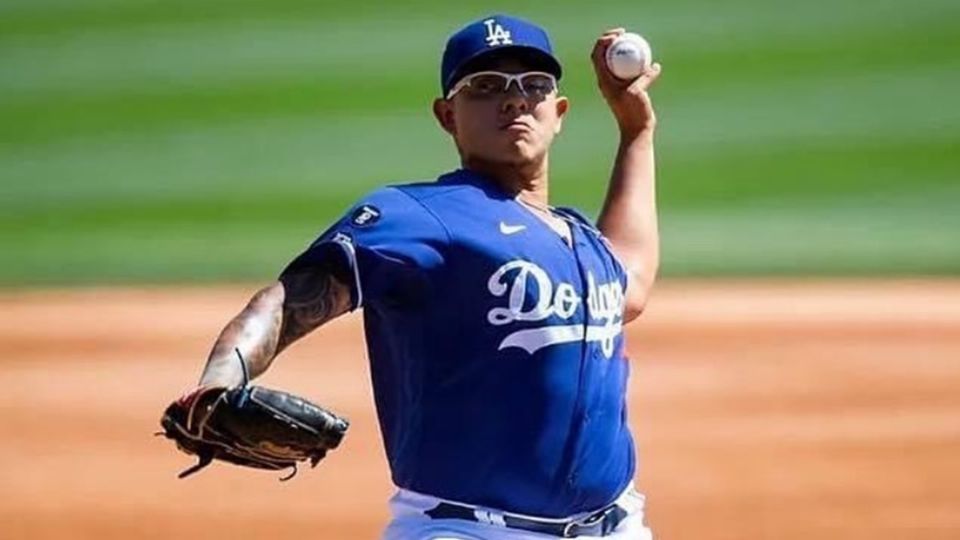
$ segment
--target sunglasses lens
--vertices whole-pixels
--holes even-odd
[[[473,94],[481,96],[493,95],[504,91],[507,81],[506,77],[498,74],[479,74],[471,79],[469,86]]]
[[[553,78],[546,74],[532,73],[523,76],[522,81],[524,92],[529,95],[541,96],[546,95],[555,90],[555,83]]]

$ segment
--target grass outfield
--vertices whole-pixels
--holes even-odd
[[[960,274],[960,39],[960,5],[955,0],[879,1],[657,1],[436,3],[420,1],[384,4],[304,1],[3,0],[0,13],[0,285],[268,279],[360,194],[382,183],[430,178],[455,165],[453,149],[431,118],[428,107],[437,90],[439,56],[446,36],[463,22],[501,9],[542,22],[551,32],[567,73],[562,84],[573,108],[553,154],[554,201],[597,211],[617,140],[613,121],[596,91],[587,57],[596,34],[607,26],[622,25],[648,35],[665,72],[654,93],[661,121],[658,156],[665,275],[841,274]]]

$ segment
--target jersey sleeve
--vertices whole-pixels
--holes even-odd
[[[340,278],[351,285],[352,309],[379,303],[402,304],[420,300],[430,292],[431,278],[445,263],[445,254],[449,239],[446,230],[436,217],[418,201],[398,188],[388,187],[376,191],[362,198],[285,268],[284,274],[306,267],[319,266],[330,268]]]

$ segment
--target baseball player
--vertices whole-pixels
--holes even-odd
[[[596,224],[574,209],[549,205],[549,151],[570,106],[557,87],[563,71],[544,30],[531,22],[497,14],[468,24],[450,37],[442,57],[440,97],[432,104],[436,120],[454,141],[462,166],[431,181],[384,186],[361,199],[285,268],[277,282],[257,292],[244,309],[224,329],[213,347],[198,388],[237,385],[244,379],[235,356],[239,352],[247,359],[250,378],[263,373],[282,350],[328,320],[362,307],[378,419],[393,480],[398,489],[390,504],[393,517],[384,534],[385,539],[433,539],[650,538],[643,519],[643,497],[634,490],[635,451],[628,425],[625,397],[629,367],[621,328],[642,312],[658,267],[658,234],[654,192],[654,113],[647,90],[661,71],[657,63],[632,82],[615,79],[604,62],[605,50],[623,29],[608,30],[597,39],[592,58],[600,89],[616,120],[620,141],[603,208]]]

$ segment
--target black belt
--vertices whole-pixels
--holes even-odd
[[[435,507],[423,512],[432,519],[456,519],[486,523],[499,523],[501,526],[565,538],[575,538],[579,536],[605,536],[612,532],[628,515],[627,511],[616,505],[611,505],[578,520],[548,520],[497,513],[497,519],[490,517],[490,513],[486,513],[489,519],[484,520],[477,517],[477,512],[484,513],[485,511],[474,507],[442,502]]]

